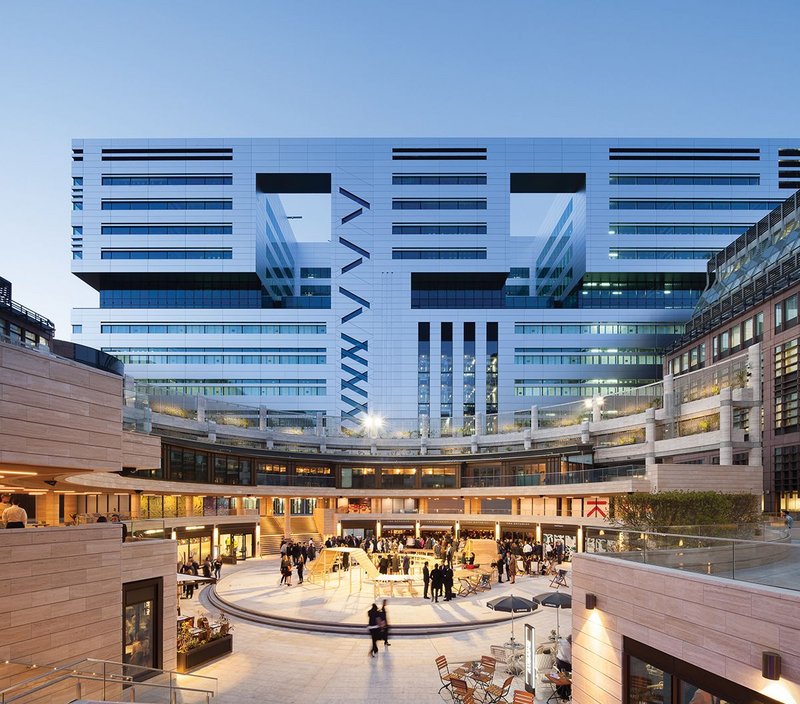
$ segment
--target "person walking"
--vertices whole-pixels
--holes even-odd
[[[430,572],[429,567],[429,563],[426,561],[424,564],[422,572],[423,576],[423,583],[424,587],[423,596],[426,600],[429,598]]]
[[[11,505],[3,511],[2,519],[7,529],[16,528],[25,528],[27,523],[28,518],[25,509],[20,506],[20,499],[14,496],[11,500]]]
[[[389,647],[391,645],[388,641],[389,627],[386,608],[387,604],[387,600],[383,600],[381,608],[378,612],[378,623],[380,630],[380,639],[382,639],[385,647]]]
[[[402,565],[403,575],[410,575],[410,556],[406,553],[403,558]]]
[[[214,572],[214,576],[218,582],[221,576],[222,562],[221,558],[219,556],[214,560],[213,565]]]
[[[296,563],[296,568],[298,579],[298,584],[303,584],[303,573],[304,569],[305,561],[302,555],[300,555]]]
[[[371,639],[370,657],[374,658],[378,651],[377,642],[380,636],[378,620],[378,607],[374,602],[368,612],[368,624],[367,629]]]
[[[514,554],[509,554],[507,560],[507,573],[510,584],[515,584],[515,582],[517,571],[517,556]]]

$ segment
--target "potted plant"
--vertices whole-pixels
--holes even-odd
[[[220,614],[216,622],[210,623],[207,618],[201,617],[197,619],[198,627],[194,628],[190,622],[183,622],[178,633],[177,650],[177,672],[185,673],[212,660],[232,652],[233,637],[232,632],[232,626],[224,614]]]

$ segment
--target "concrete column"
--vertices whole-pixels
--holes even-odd
[[[733,465],[733,445],[732,438],[733,420],[732,391],[729,386],[720,390],[720,434],[721,438],[720,445],[720,465]]]
[[[454,535],[456,539],[458,539],[460,535],[460,521],[456,521],[455,523],[454,530]]]
[[[584,546],[584,531],[583,526],[578,526],[577,532],[576,547],[576,552],[580,553],[584,551],[585,547]]]
[[[267,428],[267,410],[265,406],[259,406],[259,431],[264,432]]]
[[[674,377],[671,373],[664,376],[663,381],[663,407],[667,417],[673,417],[675,410],[674,385]]]
[[[515,498],[511,498],[511,515],[519,515],[519,499]]]
[[[292,520],[291,515],[291,498],[288,497],[284,499],[284,537],[289,538],[291,537],[291,524]]]
[[[220,538],[218,526],[215,525],[212,530],[212,554],[214,559],[220,556],[221,551],[219,546],[219,542]]]
[[[59,507],[59,495],[50,491],[46,494],[35,497],[36,512],[37,520],[45,522],[49,526],[56,526],[60,524]]]
[[[542,537],[542,528],[541,524],[537,524],[536,526],[535,533],[535,539],[537,543],[541,543]]]
[[[130,511],[131,519],[137,519],[140,517],[141,499],[141,495],[137,493],[130,494]],[[67,510],[67,497],[65,497],[65,514],[73,512]]]
[[[206,419],[206,400],[204,396],[196,396],[197,406],[197,421],[203,423]]]
[[[148,434],[152,433],[152,410],[148,407],[144,409],[142,424],[142,428],[141,429],[143,433]]]
[[[535,406],[531,406],[530,426],[531,432],[539,429],[538,407],[534,405]]]
[[[382,529],[381,522],[377,520],[376,525],[376,537],[379,538],[382,536]]]
[[[581,424],[581,442],[584,444],[589,444],[591,436],[590,433],[590,427],[588,419]]]
[[[746,386],[752,390],[752,397],[753,401],[760,402],[762,397],[762,384],[761,363],[762,345],[760,342],[748,347],[747,369],[749,377]]]
[[[189,517],[193,516],[193,498],[194,497],[190,496],[177,497],[183,500],[185,516]]]
[[[317,413],[315,418],[316,424],[315,429],[316,435],[321,437],[325,435],[324,418],[323,413]]]
[[[419,539],[421,534],[421,529],[420,531],[421,524],[419,520],[415,520],[415,536],[418,540]]]
[[[592,422],[596,423],[602,421],[602,410],[603,400],[601,396],[596,396],[592,398]]]
[[[647,408],[645,414],[645,434],[646,456],[646,465],[655,464],[656,421],[654,408]]]
[[[532,446],[532,440],[531,435],[532,431],[529,429],[524,429],[523,434],[524,450],[531,450]]]
[[[428,512],[429,506],[428,499],[424,498],[418,498],[418,509],[419,513],[423,514]]]
[[[216,428],[217,424],[213,421],[209,421],[207,424],[208,430],[208,441],[212,443],[216,443]]]
[[[478,454],[478,438],[477,434],[473,434],[471,438],[471,454]]]
[[[500,539],[501,535],[500,529],[500,525],[499,521],[495,521],[495,539],[498,540]]]

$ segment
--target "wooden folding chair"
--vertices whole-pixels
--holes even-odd
[[[459,588],[456,596],[467,596],[471,594],[476,594],[477,592],[475,584],[468,578],[460,577],[459,580]]]
[[[555,575],[550,583],[550,587],[554,587],[557,588],[562,586],[567,587],[569,586],[566,578],[567,570],[562,569],[558,569]]]
[[[461,704],[470,704],[470,702],[474,702],[475,692],[475,688],[470,688],[464,679],[453,677],[451,680],[452,685],[451,692],[454,702]]]
[[[439,693],[444,689],[451,687],[452,679],[461,677],[464,673],[464,671],[460,669],[450,672],[446,656],[442,655],[442,656],[437,657],[435,661],[438,669],[440,678],[442,685],[438,691]]]
[[[534,694],[526,691],[519,690],[515,690],[513,699],[512,704],[535,704]]]
[[[484,700],[485,704],[497,704],[500,702],[508,702],[507,698],[514,676],[512,675],[505,680],[502,686],[500,686],[493,684],[486,688],[486,697]]]

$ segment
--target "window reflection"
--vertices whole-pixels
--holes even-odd
[[[671,692],[671,680],[669,674],[650,664],[631,656],[629,660],[628,685],[628,704],[668,704],[672,701]]]

